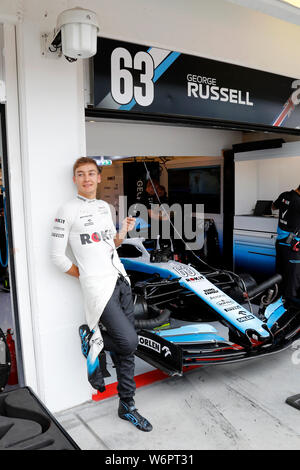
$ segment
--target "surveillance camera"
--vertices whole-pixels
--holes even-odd
[[[97,50],[97,34],[99,30],[99,27],[96,14],[92,11],[77,7],[75,8],[63,11],[57,18],[57,25],[54,31],[52,38],[47,40],[48,46],[48,51],[52,52],[56,52],[61,50],[63,55],[69,60],[73,61],[79,58],[89,58],[96,54]]]

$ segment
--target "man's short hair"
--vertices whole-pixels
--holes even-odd
[[[79,157],[75,162],[73,166],[73,175],[75,175],[76,169],[83,165],[88,164],[94,164],[96,167],[98,172],[101,173],[101,170],[94,159],[89,157]]]

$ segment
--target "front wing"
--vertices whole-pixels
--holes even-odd
[[[182,375],[185,367],[223,364],[253,359],[279,352],[289,347],[295,341],[300,338],[300,327],[296,325],[294,328],[289,328],[280,335],[274,335],[272,342],[264,343],[257,343],[245,347],[229,341],[223,340],[218,337],[214,340],[206,341],[184,342],[179,339],[170,341],[153,331],[143,330],[138,331],[139,343],[136,353],[136,355],[150,364],[172,376],[177,375]]]

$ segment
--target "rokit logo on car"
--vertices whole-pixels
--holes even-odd
[[[204,276],[196,276],[192,278],[187,278],[185,279],[187,283],[188,282],[193,282],[200,281],[204,279]]]

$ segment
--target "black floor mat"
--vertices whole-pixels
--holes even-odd
[[[26,387],[0,394],[0,450],[80,450],[77,445],[44,406],[38,399],[29,387]]]

